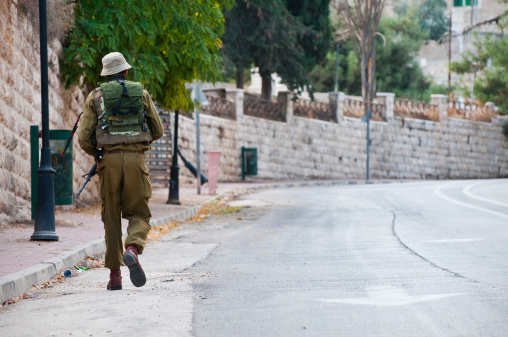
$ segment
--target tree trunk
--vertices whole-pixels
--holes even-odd
[[[262,89],[261,98],[268,100],[271,100],[272,84],[271,76],[267,77],[262,77]]]
[[[243,89],[244,87],[244,67],[242,66],[238,66],[237,64],[236,79],[236,87],[239,89]]]
[[[371,103],[374,100],[376,91],[376,80],[375,76],[376,68],[376,48],[375,50],[376,43],[374,39],[372,46],[373,44],[372,55],[372,62],[370,72],[371,70],[370,85],[370,99]]]
[[[361,59],[361,73],[362,93],[362,97],[363,101],[368,101],[368,56],[366,52],[362,50]]]
[[[385,0],[367,0],[369,1],[357,0],[353,1],[347,0],[338,0],[334,2],[338,14],[348,26],[349,36],[353,36],[353,47],[360,63],[362,87],[362,99],[367,102],[372,102],[374,98],[376,89],[375,74],[376,67],[375,64],[375,41],[381,16],[385,5]]]
[[[373,101],[375,93],[375,56],[375,42],[372,42],[372,49],[368,52],[363,52],[362,55],[361,65],[362,67],[362,98],[364,101],[371,102]]]

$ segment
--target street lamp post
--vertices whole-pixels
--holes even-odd
[[[366,112],[361,121],[366,123],[367,124],[366,135],[367,139],[366,140],[366,180],[369,181],[370,177],[370,120],[372,117],[371,110],[370,106],[372,105],[369,102]]]
[[[474,103],[475,101],[475,89],[476,73],[478,69],[479,65],[479,63],[477,62],[473,62],[472,64],[473,76],[472,91],[471,98],[471,102]]]
[[[170,169],[170,178],[169,195],[168,199],[167,204],[175,204],[180,205],[179,196],[179,178],[178,155],[178,142],[177,144],[178,138],[178,117],[179,111],[175,109],[175,118],[173,138],[172,165]]]
[[[335,81],[334,92],[338,92],[338,84],[339,66],[339,44],[337,44],[336,47],[336,72]]]
[[[58,241],[59,238],[55,231],[55,211],[54,188],[54,177],[55,171],[51,165],[51,150],[49,144],[49,114],[48,91],[48,70],[47,33],[46,0],[39,0],[40,30],[40,48],[41,70],[41,99],[42,121],[42,138],[41,161],[39,169],[36,171],[38,176],[35,227],[34,232],[31,237],[31,240],[39,240]]]

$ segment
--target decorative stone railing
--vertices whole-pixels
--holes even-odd
[[[449,100],[447,106],[447,116],[453,118],[459,118],[472,120],[476,121],[491,122],[492,118],[496,116],[497,112],[494,108],[493,103],[488,103],[484,105],[467,101],[463,102]]]
[[[294,103],[294,116],[303,117],[331,122],[337,122],[336,106],[332,104],[313,101],[303,99],[299,99],[298,101]]]
[[[394,116],[408,118],[413,118],[426,120],[439,121],[439,113],[438,106],[434,104],[429,104],[422,102],[415,101],[404,99],[394,99]]]
[[[384,121],[383,114],[384,114],[385,106],[384,104],[372,103],[356,99],[346,98],[343,103],[343,115],[347,117],[363,118],[366,112],[368,107],[370,107],[371,111],[372,120],[379,121]]]
[[[267,100],[260,98],[256,96],[245,94],[243,107],[244,109],[243,114],[245,115],[257,117],[275,121],[286,122],[286,112],[284,108],[284,103],[278,102],[277,103]]]

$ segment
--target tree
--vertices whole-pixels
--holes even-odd
[[[451,67],[452,71],[462,74],[475,72],[479,75],[474,84],[474,93],[476,98],[483,102],[491,101],[495,103],[503,114],[508,113],[508,74],[505,69],[508,69],[508,55],[505,50],[508,50],[508,37],[497,39],[489,37],[484,40],[477,40],[474,44],[476,48],[476,52],[466,52],[461,61],[452,63]],[[469,96],[469,90],[465,90]]]
[[[400,16],[404,16],[413,11],[417,8],[416,19],[421,29],[422,30],[428,32],[426,39],[430,39],[436,41],[440,40],[443,34],[448,31],[449,23],[449,18],[446,13],[447,3],[443,0],[425,0],[418,3],[409,4],[406,2],[395,4],[395,12]]]
[[[418,100],[429,101],[431,93],[445,93],[444,88],[436,86],[429,79],[425,78],[418,64],[415,60],[416,55],[425,41],[428,32],[420,28],[417,18],[418,12],[418,7],[409,7],[404,11],[398,11],[399,15],[395,18],[387,17],[382,19],[379,26],[379,31],[386,39],[386,43],[376,43],[376,62],[383,65],[376,68],[376,91],[395,93],[397,97]],[[348,41],[340,45],[339,66],[339,89],[349,95],[361,95],[360,68],[352,46],[353,41]],[[324,64],[315,68],[311,74],[311,82],[317,91],[323,92],[332,91],[334,87],[336,57],[335,53],[329,53]]]
[[[242,72],[242,67],[252,62],[258,67],[262,81],[262,97],[269,100],[271,96],[271,74],[276,72],[290,89],[296,92],[309,83],[308,73],[314,66],[326,53],[323,41],[327,42],[328,18],[328,0],[298,2],[281,0],[236,0],[236,6],[227,14],[226,33],[224,40],[226,56],[234,62],[238,73]]]
[[[505,50],[508,50],[508,37],[500,36],[493,34],[489,34],[484,39],[480,39],[478,35],[474,45],[476,51],[469,51],[463,54],[462,61],[451,63],[451,70],[459,74],[474,73],[479,76],[473,84],[475,97],[483,102],[491,101],[498,107],[501,114],[508,114],[508,74],[505,69],[508,69],[508,55]],[[463,34],[468,32],[479,26],[491,23],[496,23],[502,32],[508,23],[508,10],[491,19],[480,22],[464,30]],[[468,96],[470,93],[469,88],[463,90]],[[499,0],[499,2],[508,3],[508,0]]]
[[[147,88],[159,104],[170,109],[190,109],[192,105],[189,91],[185,88],[185,84],[194,80],[215,81],[220,72],[218,65],[221,59],[220,49],[222,45],[220,37],[223,33],[224,25],[222,12],[224,7],[232,5],[233,0],[203,0],[199,1],[183,0],[147,0],[143,1],[129,0],[103,1],[83,0],[75,2],[74,13],[74,21],[64,45],[64,55],[61,66],[63,77],[67,87],[74,84],[96,86],[102,66],[101,60],[103,56],[112,51],[122,52],[132,67],[129,75],[136,81],[141,81]]]
[[[385,0],[338,0],[336,6],[339,17],[346,27],[345,31],[336,32],[337,37],[342,40],[352,38],[354,51],[360,64],[362,88],[362,96],[365,101],[372,102],[375,92],[376,51],[376,37],[378,33],[378,28],[382,13],[385,4]]]
[[[417,14],[418,18],[418,22],[421,29],[429,32],[428,38],[435,41],[438,41],[444,33],[448,31],[449,25],[449,18],[446,14],[447,5],[444,0],[425,0],[420,3]]]
[[[230,10],[225,12],[225,33],[223,37],[224,51],[224,56],[234,64],[236,69],[236,84],[237,88],[243,88],[244,82],[244,69],[253,63],[253,60],[251,52],[251,44],[253,43],[249,37],[249,33],[255,29],[256,13],[249,9],[250,5],[248,2],[236,0],[234,7]]]
[[[352,48],[352,41],[346,41],[340,44],[339,52],[338,87],[339,91],[342,91],[349,95],[356,95],[361,96],[361,92],[360,69],[356,56]],[[330,92],[334,90],[336,69],[336,52],[329,52],[323,62],[315,67],[310,74],[310,82],[315,92]]]
[[[418,100],[422,99],[423,93],[430,85],[430,81],[425,79],[421,70],[415,59],[419,51],[428,35],[428,31],[422,30],[420,24],[417,19],[420,12],[418,7],[410,7],[404,15],[400,15],[394,18],[387,17],[382,20],[379,27],[379,31],[386,39],[386,43],[376,45],[376,49],[377,63],[383,66],[376,69],[376,89],[381,92],[391,92],[396,94],[396,96]]]
[[[302,48],[304,53],[300,62],[305,68],[307,73],[311,71],[318,63],[322,62],[329,50],[331,45],[331,37],[330,14],[329,5],[331,0],[284,0],[286,6],[291,14],[299,20],[307,28],[303,33],[298,36],[298,40],[299,44]],[[310,82],[306,79],[304,79],[307,85]]]

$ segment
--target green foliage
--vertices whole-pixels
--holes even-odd
[[[331,45],[331,39],[330,14],[329,6],[330,0],[284,0],[286,7],[290,13],[300,21],[305,27],[310,28],[303,31],[303,34],[299,34],[298,38],[298,42],[304,52],[303,57],[300,62],[309,73],[316,65],[324,59]]]
[[[503,125],[503,134],[508,137],[508,122],[505,122]]]
[[[346,42],[339,46],[338,90],[344,92],[349,95],[354,95],[361,96],[360,66],[355,53],[352,48],[351,42]],[[315,67],[309,75],[311,84],[314,92],[329,92],[334,91],[336,71],[336,52],[329,52],[323,62],[319,65]]]
[[[308,83],[308,73],[320,59],[325,56],[330,41],[329,16],[329,0],[311,1],[269,0],[236,0],[236,5],[232,10],[226,13],[226,33],[224,37],[224,53],[235,65],[239,69],[253,64],[259,68],[260,75],[266,79],[275,71],[291,89],[296,91]]]
[[[202,0],[198,1],[182,0],[114,0],[104,1],[82,0],[75,3],[74,12],[74,21],[64,46],[64,55],[61,66],[63,77],[67,87],[73,84],[78,84],[83,76],[83,85],[93,85],[104,78],[99,77],[102,67],[102,57],[112,51],[121,52],[132,67],[129,73],[129,78],[143,83],[159,104],[167,108],[188,110],[192,105],[190,94],[184,84],[197,80],[214,82],[220,73],[221,51],[222,43],[220,38],[224,30],[223,8],[232,6],[233,0]]]
[[[259,68],[260,75],[264,78],[269,78],[273,72],[277,72],[288,86],[292,89],[302,84],[300,79],[305,78],[307,73],[305,67],[301,64],[300,60],[304,58],[304,52],[302,48],[298,43],[298,36],[305,33],[306,27],[289,13],[281,0],[258,0],[254,1],[250,1],[251,9],[258,13],[255,17],[254,24],[255,30],[251,32],[249,39],[253,42],[251,45],[251,52],[253,56],[255,65]]]
[[[246,1],[237,0],[233,8],[225,13],[225,33],[223,37],[224,48],[224,52],[228,59],[235,65],[242,67],[250,65],[253,61],[250,48],[252,43],[253,43],[249,37],[249,32],[251,32],[255,29],[255,12],[250,10]]]
[[[400,15],[396,18],[387,18],[382,20],[379,27],[379,31],[386,39],[386,46],[383,39],[379,36],[376,46],[376,92],[390,92],[395,93],[397,97],[419,100],[430,101],[430,94],[447,93],[446,87],[432,85],[431,80],[424,77],[422,71],[414,60],[417,53],[423,44],[427,35],[427,31],[422,31],[416,19],[417,15],[417,6],[406,10],[404,15]],[[340,44],[339,61],[339,90],[351,95],[361,96],[360,65],[350,42]],[[315,91],[326,92],[334,90],[336,53],[329,53],[324,63],[313,70],[310,75]]]
[[[443,0],[425,0],[414,5],[410,5],[406,2],[402,2],[395,5],[395,12],[401,16],[406,16],[410,12],[416,10],[415,17],[421,30],[427,32],[425,39],[429,39],[438,41],[444,33],[448,31],[449,27],[449,18],[447,15],[447,3]]]
[[[427,35],[427,31],[422,31],[416,19],[418,11],[410,9],[406,15],[395,18],[387,18],[381,21],[379,31],[386,37],[387,42],[385,46],[381,43],[377,43],[376,57],[377,55],[376,82],[376,87],[378,92],[392,92],[398,97],[418,100],[422,99],[422,94],[430,85],[430,81],[425,79],[419,66],[414,60]]]
[[[475,95],[480,101],[485,102],[491,101],[499,108],[502,114],[506,114],[508,110],[508,73],[506,70],[508,66],[508,37],[500,38],[488,37],[482,40],[477,39],[474,44],[476,50],[467,52],[463,55],[463,59],[459,62],[452,63],[451,67],[452,71],[460,74],[477,72],[477,77],[475,85]]]

